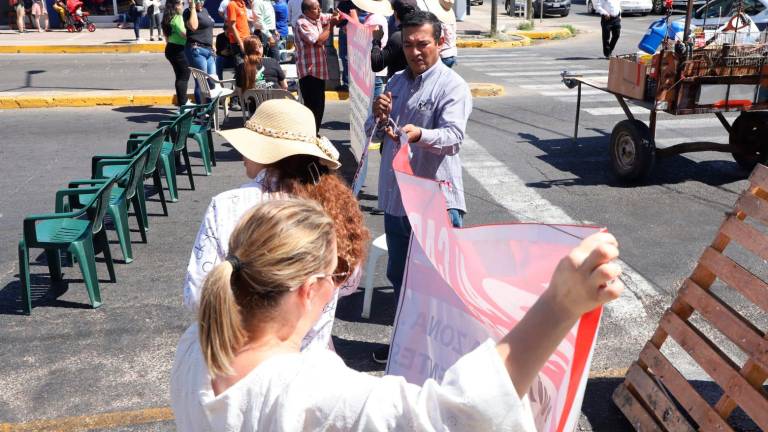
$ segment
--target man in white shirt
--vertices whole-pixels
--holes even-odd
[[[620,35],[621,27],[621,8],[619,0],[598,0],[596,10],[601,16],[603,51],[605,58],[609,58],[615,47]]]

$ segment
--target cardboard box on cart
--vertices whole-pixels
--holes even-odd
[[[641,60],[637,60],[637,56],[633,54],[620,56],[611,57],[609,64],[608,89],[611,91],[633,99],[643,100],[645,96],[645,91],[647,71],[647,64]]]

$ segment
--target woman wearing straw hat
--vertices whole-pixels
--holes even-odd
[[[356,291],[360,277],[360,266],[363,261],[369,236],[359,206],[350,189],[334,171],[340,167],[338,152],[329,140],[316,137],[314,117],[309,109],[294,100],[269,100],[261,104],[244,128],[222,131],[221,135],[242,155],[247,177],[252,180],[238,188],[219,194],[213,198],[205,214],[191,254],[184,286],[184,304],[195,313],[199,308],[202,282],[215,265],[222,262],[227,255],[230,235],[243,214],[251,207],[270,200],[292,196],[308,198],[317,201],[333,219],[338,237],[338,267],[334,272],[334,281],[343,295]],[[338,295],[334,295],[327,304],[322,315],[302,341],[302,348],[328,348]]]
[[[445,40],[440,49],[440,57],[442,62],[447,66],[452,68],[455,65],[458,52],[456,44],[456,18],[453,10],[454,4],[454,0],[420,0],[420,9],[431,12],[443,23],[442,28],[442,35]]]
[[[624,285],[618,280],[622,268],[612,261],[619,255],[616,240],[608,233],[598,233],[586,239],[559,263],[545,292],[508,334],[497,343],[490,338],[462,357],[437,380],[429,379],[421,386],[408,383],[400,376],[377,377],[348,368],[337,354],[327,350],[299,351],[303,336],[317,320],[336,291],[338,225],[315,201],[290,199],[269,201],[246,212],[230,238],[227,257],[213,268],[205,281],[200,308],[200,322],[192,324],[180,338],[171,374],[170,393],[177,430],[186,432],[214,431],[536,431],[527,393],[540,370],[582,314],[620,296]],[[424,363],[403,353],[400,362]]]

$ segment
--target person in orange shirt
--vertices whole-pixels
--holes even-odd
[[[244,41],[246,37],[250,36],[250,30],[247,15],[247,10],[244,0],[231,0],[227,6],[226,13],[226,30],[230,44],[230,49],[233,55],[235,64],[235,78],[238,79],[238,70],[242,69],[241,65],[244,63]]]

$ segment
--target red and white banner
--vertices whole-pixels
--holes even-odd
[[[515,223],[454,229],[448,218],[445,199],[438,182],[413,176],[408,158],[408,143],[401,142],[401,148],[393,163],[398,183],[413,232],[386,373],[403,376],[410,382],[421,385],[428,377],[440,380],[447,369],[461,357],[489,337],[497,340],[515,326],[547,287],[557,263],[583,238],[601,229],[596,227]],[[571,431],[577,426],[602,308],[583,315],[542,369],[529,394],[538,431]]]
[[[371,112],[375,75],[372,69],[370,56],[372,43],[372,28],[363,24],[345,14],[341,13],[342,17],[348,21],[345,27],[347,34],[347,52],[349,76],[350,80],[349,86],[350,104],[350,145],[355,156],[358,160],[358,168],[353,181],[353,192],[357,196],[365,181],[367,170],[367,162],[369,142],[365,132],[365,123]]]

